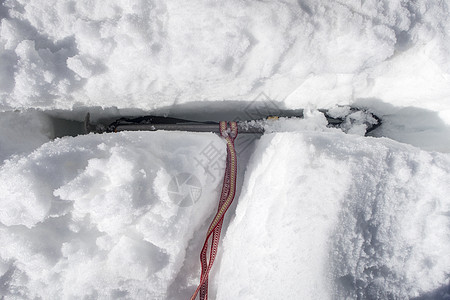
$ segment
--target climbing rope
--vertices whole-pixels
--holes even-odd
[[[216,256],[224,217],[234,198],[236,189],[237,167],[237,158],[234,143],[238,133],[237,124],[236,122],[229,122],[229,129],[227,123],[223,121],[219,123],[220,129],[220,135],[226,140],[227,146],[227,153],[226,166],[222,190],[217,212],[207,231],[205,242],[200,255],[201,267],[201,273],[200,282],[195,292],[191,298],[193,300],[199,295],[200,300],[207,300],[208,294],[208,276]],[[209,241],[212,236],[212,239],[209,260],[208,264],[207,256]]]

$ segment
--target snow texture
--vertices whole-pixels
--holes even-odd
[[[234,221],[230,225],[224,240],[223,258],[220,269],[217,299],[409,299],[448,284],[450,238],[448,234],[450,206],[450,159],[448,155],[429,153],[385,139],[362,138],[338,133],[289,132],[268,134],[262,137],[251,159]]]
[[[82,106],[152,109],[170,106],[174,103],[199,102],[229,99],[238,100],[253,100],[261,92],[291,108],[314,107],[325,108],[338,104],[354,103],[361,99],[376,99],[401,106],[413,106],[442,111],[450,109],[450,73],[449,4],[445,1],[315,1],[306,0],[273,2],[259,1],[242,2],[238,1],[216,2],[197,0],[182,4],[178,1],[71,1],[5,0],[1,5],[0,52],[0,104],[4,109],[21,108],[69,109]]]
[[[219,195],[225,159],[225,143],[210,133],[152,132],[91,135],[54,139],[71,131],[65,119],[81,121],[89,110],[93,120],[129,115],[155,114],[206,120],[232,120],[254,118],[253,111],[275,112],[304,108],[304,120],[284,118],[259,123],[268,132],[260,139],[238,137],[240,188],[223,226],[224,239],[212,271],[210,297],[220,299],[446,299],[450,294],[450,197],[450,1],[364,0],[210,1],[78,0],[2,0],[0,10],[0,299],[189,299],[199,281],[199,252]],[[368,109],[384,121],[369,137],[362,137],[367,119],[363,114],[353,113],[341,130],[326,127],[326,117],[316,109],[328,108],[334,117],[349,113],[348,105]]]
[[[8,298],[62,298],[66,299],[87,297],[100,298],[160,299],[166,296],[170,287],[183,264],[188,243],[194,233],[212,213],[218,193],[218,181],[212,182],[202,169],[197,166],[193,158],[211,141],[224,148],[225,144],[216,136],[210,133],[198,134],[155,132],[145,133],[102,135],[93,135],[61,139],[45,144],[31,154],[9,160],[0,168],[0,239],[2,243],[0,250],[1,281],[0,296]],[[181,172],[188,172],[198,178],[201,188],[201,196],[193,206],[182,207],[170,198],[167,190],[171,178]],[[224,160],[223,154],[217,164],[223,170]],[[183,148],[178,144],[183,139]]]

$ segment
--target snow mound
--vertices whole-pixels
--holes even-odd
[[[71,109],[82,106],[93,106],[143,109],[151,110],[185,102],[231,99],[252,101],[261,91],[292,109],[310,106],[326,108],[337,103],[348,104],[359,98],[375,98],[408,106],[414,106],[437,110],[448,109],[450,59],[448,4],[443,1],[427,1],[377,0],[337,2],[328,0],[318,1],[311,0],[275,2],[254,1],[246,3],[236,0],[225,2],[191,1],[187,3],[174,0],[168,1],[91,1],[87,0],[73,1],[5,0],[0,7],[0,107],[15,108]]]
[[[450,266],[450,238],[448,234],[450,206],[450,156],[441,154],[430,153],[385,139],[366,138],[330,132],[317,133],[311,132],[299,133],[289,132],[267,134],[259,141],[249,165],[235,218],[228,228],[223,245],[224,251],[218,278],[217,299],[399,299],[415,297],[447,285]]]
[[[214,210],[215,202],[210,200],[218,197],[218,180],[214,181],[198,164],[195,158],[212,143],[218,149],[225,152],[225,144],[218,136],[209,133],[199,134],[160,132],[136,133],[92,135],[61,139],[45,144],[27,156],[17,156],[7,161],[0,169],[0,233],[0,277],[3,285],[0,291],[1,296],[21,297],[29,299],[40,298],[81,298],[85,297],[147,299],[164,298],[183,264],[189,240]],[[215,165],[219,173],[223,172],[225,156],[219,155]],[[187,197],[190,203],[180,203]]]

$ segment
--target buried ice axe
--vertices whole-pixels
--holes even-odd
[[[178,131],[201,132],[212,132],[220,134],[219,122],[215,121],[196,121],[170,117],[158,116],[123,117],[108,124],[99,123],[93,125],[90,121],[90,116],[89,112],[86,116],[84,124],[84,133],[103,133],[127,131],[155,131],[159,130]],[[369,133],[381,125],[381,121],[377,116],[366,110],[355,108],[349,108],[342,113],[337,113],[327,110],[318,110],[325,114],[329,127],[341,128],[345,132],[355,125],[361,125],[365,126],[365,134]],[[239,133],[258,134],[263,134],[265,130],[265,124],[268,119],[278,119],[279,117],[298,118],[303,118],[303,111],[296,111],[293,113],[286,113],[278,116],[269,116],[256,120],[244,120],[236,122]]]
[[[244,133],[263,134],[266,120],[279,117],[269,117],[265,119],[234,122],[236,121],[228,122],[223,121],[217,122],[206,122],[192,121],[175,118],[156,116],[146,116],[134,118],[121,118],[107,125],[98,124],[94,125],[90,123],[90,117],[87,113],[84,126],[87,133],[92,132],[98,133],[128,131],[146,131],[169,130],[201,132],[214,132],[219,134],[226,141],[227,149],[226,165],[221,194],[217,211],[208,229],[203,247],[200,254],[201,270],[200,283],[191,298],[193,300],[199,296],[200,300],[206,300],[208,297],[208,276],[217,254],[221,231],[225,214],[233,201],[236,191],[237,167],[237,156],[234,142],[238,133]],[[334,114],[333,116],[324,111],[330,127],[339,127],[346,131],[353,125],[365,125],[366,134],[378,127],[381,123],[380,119],[369,112],[352,108],[347,111],[347,115],[342,116]],[[209,261],[208,258],[208,248],[209,250]]]

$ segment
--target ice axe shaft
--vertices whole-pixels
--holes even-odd
[[[158,116],[144,116],[132,118],[121,118],[107,125],[101,124],[91,124],[89,112],[86,116],[84,126],[86,133],[94,132],[95,133],[103,133],[129,131],[156,131],[160,130],[171,131],[206,132],[220,133],[219,122],[210,121],[206,122],[188,120],[170,117]],[[265,121],[272,119],[278,119],[278,117],[269,117],[264,119],[240,121],[237,122],[239,133],[246,134],[263,134]],[[363,110],[353,109],[349,112],[354,113],[354,112],[363,113],[365,117],[359,124],[366,124],[366,134],[381,125],[381,120],[373,114]],[[327,111],[323,111],[330,127],[341,127],[344,131],[344,127],[350,125],[354,122],[359,121],[346,117],[332,117],[327,114]],[[302,116],[294,116],[294,118],[302,118]]]
[[[181,123],[179,124],[132,124],[116,125],[114,132],[129,131],[155,131],[159,130],[176,131],[201,132],[209,132],[220,133],[219,127],[219,123],[184,123],[186,124]],[[238,122],[238,129],[240,133],[264,133],[264,128],[262,127],[250,126],[244,122]]]

